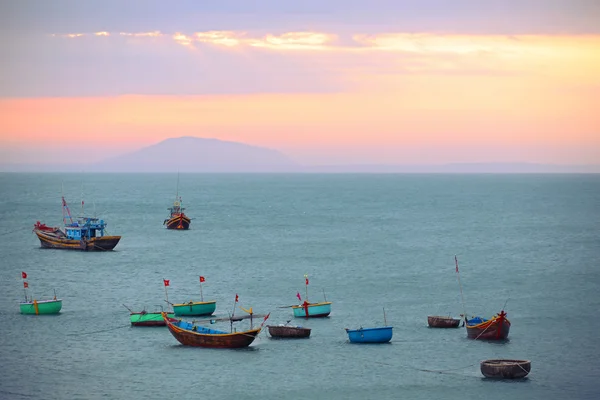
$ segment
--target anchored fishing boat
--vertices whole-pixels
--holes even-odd
[[[170,214],[168,218],[164,220],[163,225],[166,225],[166,228],[172,230],[188,230],[191,222],[191,218],[187,217],[184,212],[185,208],[182,205],[182,200],[178,193],[179,179],[179,175],[178,173],[177,188],[175,200],[172,207],[168,208]]]
[[[511,324],[507,318],[508,317],[503,308],[500,313],[495,315],[491,318],[487,319],[477,316],[468,319],[466,316],[466,312],[464,312],[465,324],[467,332],[467,337],[471,339],[486,340],[503,340],[507,339],[510,330]],[[463,307],[464,311],[464,299],[460,279],[457,257],[455,256],[456,271],[458,279]]]
[[[449,316],[428,316],[427,318],[428,322],[428,326],[432,328],[457,328],[460,323],[460,319],[456,319]]]
[[[300,326],[290,326],[286,325],[292,320],[286,322],[286,324],[276,325],[269,325],[267,326],[269,334],[273,338],[308,338],[311,333],[311,329]]]
[[[358,329],[351,329],[345,328],[348,335],[349,341],[352,343],[385,343],[389,342],[392,338],[393,332],[393,327],[387,325],[387,321],[384,309],[384,327],[365,328],[361,327]]]
[[[205,276],[199,276],[201,301],[197,302],[191,301],[187,303],[180,303],[174,304],[170,303],[176,316],[207,316],[211,315],[215,312],[216,306],[216,301],[204,301],[203,297],[202,284],[205,280]],[[166,297],[168,303],[168,298],[167,287],[170,285],[169,280],[162,280],[164,281]]]
[[[135,311],[124,305],[130,312],[130,322],[132,326],[141,327],[146,327],[167,326],[162,316],[162,311],[149,312],[145,310],[139,311]],[[167,312],[167,316],[170,318],[174,318],[174,314],[171,312]]]
[[[26,281],[27,275],[25,272],[22,272],[22,276],[25,295],[25,301],[19,304],[21,314],[36,315],[43,315],[58,314],[62,307],[62,299],[57,299],[56,294],[55,294],[53,299],[49,300],[37,300],[32,298],[28,298],[27,290],[29,286],[28,282]]]
[[[488,378],[501,379],[518,379],[525,378],[530,373],[531,367],[531,361],[527,360],[497,359],[493,359],[489,360],[485,360],[480,363],[480,369],[483,375]]]
[[[105,221],[101,219],[81,216],[79,219],[73,220],[68,206],[63,195],[62,199],[63,219],[64,228],[50,227],[37,221],[34,227],[33,231],[37,236],[43,248],[66,249],[88,251],[109,251],[114,249],[121,239],[121,236],[115,236],[105,235],[105,230],[107,225]],[[83,202],[82,200],[82,215],[83,213]]]
[[[308,300],[308,288],[309,282],[308,275],[304,275],[305,279],[305,299],[302,304],[298,305],[286,306],[292,308],[293,313],[294,317],[305,318],[316,318],[327,317],[331,312],[331,306],[332,302],[328,302],[325,296],[325,302],[310,303]],[[297,296],[300,301],[303,301],[298,291]]]
[[[214,323],[218,320],[228,320],[230,323],[230,333],[197,325],[197,321],[189,322],[167,317],[166,313],[161,314],[171,334],[182,344],[188,346],[215,348],[239,348],[248,347],[262,330],[264,324],[269,317],[270,313],[265,316],[261,325],[257,328],[253,328],[252,324],[253,320],[253,315],[252,308],[243,311],[248,312],[249,316],[234,318],[235,308],[239,299],[238,295],[236,294],[233,310],[229,318],[212,319],[209,323]],[[250,318],[250,329],[245,331],[238,332],[233,329],[233,322],[246,318]]]

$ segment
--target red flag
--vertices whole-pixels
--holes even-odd
[[[25,279],[27,278],[27,276],[26,272],[22,272],[22,278]]]
[[[299,292],[297,292],[297,299],[298,297],[299,301],[303,301],[302,300],[301,296]]]
[[[265,321],[269,318],[270,314],[269,312],[264,318],[263,323]]]
[[[170,280],[167,280],[163,279],[164,285],[166,287],[170,286],[170,283],[169,285]]]
[[[304,276],[305,278],[305,284],[308,285],[309,283],[308,275],[305,274]]]
[[[458,264],[457,258],[455,254],[455,261],[456,269],[456,273],[459,273]]]
[[[239,299],[238,294],[236,294],[235,301],[237,303]]]
[[[28,282],[23,282],[24,288],[28,288]]]
[[[205,278],[202,276],[199,277],[200,281],[201,282],[205,282]]]

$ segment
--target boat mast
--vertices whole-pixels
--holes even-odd
[[[178,170],[177,184],[176,195],[175,201],[178,201],[179,197],[178,195],[179,179],[180,174]]]
[[[308,275],[306,274],[304,275],[305,279],[305,293],[306,293],[305,297],[305,301],[308,302],[308,283],[309,285]]]
[[[384,326],[387,326],[387,322],[386,317],[385,308],[383,307],[384,322]]]
[[[67,225],[67,219],[66,221],[67,215],[69,219],[71,224],[73,223],[72,217],[70,211],[66,202],[64,198],[64,183],[61,183],[61,187],[62,187],[61,191],[62,203],[63,225]]]
[[[458,265],[457,256],[455,255],[456,274],[457,274],[459,285],[460,290],[461,298],[463,308],[463,312],[465,323],[467,320],[467,316],[466,312],[464,299],[462,287],[460,279],[460,277]]]

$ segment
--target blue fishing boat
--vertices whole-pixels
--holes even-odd
[[[392,331],[393,327],[389,326],[383,327],[369,328],[349,329],[345,328],[349,339],[351,343],[386,343],[390,341],[392,337]]]
[[[64,249],[91,251],[109,251],[114,249],[120,240],[121,236],[115,236],[105,235],[106,223],[103,219],[87,217],[82,217],[74,220],[64,197],[62,197],[63,219],[64,226],[62,229],[57,227],[50,227],[37,221],[34,227],[33,231],[37,236],[43,248]],[[83,210],[83,200],[82,202],[82,212]]]

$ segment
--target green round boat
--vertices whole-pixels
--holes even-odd
[[[176,316],[205,316],[212,315],[216,308],[216,301],[198,302],[194,302],[190,301],[189,303],[173,304],[173,311]]]
[[[55,299],[51,300],[42,300],[40,301],[34,300],[31,302],[20,302],[20,310],[21,314],[36,315],[43,315],[58,314],[62,307],[62,299]]]

